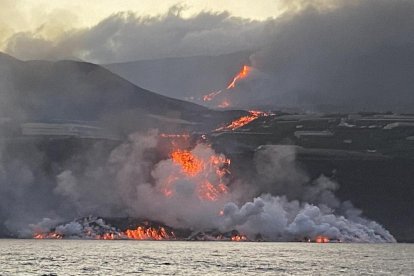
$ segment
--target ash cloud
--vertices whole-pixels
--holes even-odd
[[[392,1],[369,1],[352,1],[332,10],[320,11],[311,6],[293,15],[288,15],[278,21],[268,36],[272,38],[265,47],[252,56],[253,65],[272,76],[268,86],[259,93],[262,103],[270,102],[274,105],[284,105],[324,111],[384,111],[411,112],[414,101],[413,93],[414,83],[410,75],[413,70],[414,46],[413,25],[414,2],[402,0]]]

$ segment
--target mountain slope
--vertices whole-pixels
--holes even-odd
[[[153,124],[162,124],[163,118],[168,121],[167,125],[171,125],[172,119],[181,124],[192,124],[204,122],[207,117],[211,117],[211,111],[204,107],[191,103],[159,95],[139,87],[98,65],[83,62],[67,61],[50,62],[46,61],[30,61],[24,62],[4,54],[0,54],[0,117],[28,121],[48,121],[52,120],[75,121],[92,121],[105,122],[117,127],[124,124],[129,125],[133,128],[148,127]]]
[[[217,56],[202,56],[175,58],[170,58],[155,60],[147,60],[124,63],[119,63],[104,65],[105,67],[135,84],[150,90],[171,97],[182,99],[198,98],[212,91],[226,88],[229,82],[240,69],[245,64],[249,63],[250,52],[237,52],[235,53]]]

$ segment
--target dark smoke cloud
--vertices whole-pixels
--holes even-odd
[[[6,52],[23,59],[54,59],[71,58],[103,63],[200,55],[217,55],[246,50],[254,52],[251,59],[254,66],[263,73],[262,78],[256,76],[253,81],[239,87],[239,93],[228,93],[234,107],[259,107],[264,105],[272,107],[299,107],[306,110],[327,111],[383,111],[412,112],[414,83],[411,73],[414,69],[414,35],[414,2],[406,0],[326,1],[322,0],[306,1],[284,1],[285,12],[279,17],[262,21],[255,21],[234,17],[227,12],[218,13],[202,12],[186,19],[181,16],[182,7],[174,6],[166,14],[153,17],[138,16],[132,13],[114,14],[91,28],[66,30],[64,34],[52,39],[43,34],[42,28],[34,32],[18,33],[7,40]],[[173,87],[145,83],[149,87],[158,87],[163,94]],[[160,75],[154,82],[161,82],[164,76]],[[183,94],[180,98],[189,97]]]
[[[313,106],[313,110],[324,107],[336,111],[344,110],[351,111],[369,110],[380,111],[392,110],[399,111],[413,111],[414,95],[414,82],[412,77],[414,53],[414,2],[402,0],[392,1],[375,1],[367,0],[343,5],[339,8],[326,11],[320,11],[312,7],[307,8],[296,14],[285,16],[276,23],[269,36],[273,38],[262,50],[253,55],[252,60],[255,67],[271,75],[272,83],[268,82],[268,86],[262,89],[262,103],[267,103],[296,106]]]
[[[261,22],[233,17],[227,12],[216,13],[202,12],[190,18],[181,17],[182,6],[173,6],[166,14],[154,17],[140,17],[132,13],[120,13],[112,15],[90,29],[76,29],[69,31],[58,40],[50,40],[37,32],[18,33],[9,39],[6,51],[10,54],[22,59],[51,59],[76,58],[99,63],[106,63],[179,56],[212,55],[227,53],[254,48],[261,39],[261,34],[265,24]]]

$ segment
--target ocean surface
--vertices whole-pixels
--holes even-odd
[[[244,275],[389,275],[414,275],[414,244],[335,244],[226,242],[133,241],[129,240],[114,241],[90,240],[7,240],[0,240],[0,275]]]

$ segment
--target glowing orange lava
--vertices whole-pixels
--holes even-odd
[[[244,235],[242,235],[238,234],[240,235],[235,235],[231,237],[231,241],[235,241],[237,242],[242,241],[246,241],[248,240],[246,236]]]
[[[174,194],[174,183],[178,180],[184,178],[196,184],[195,188],[199,199],[207,201],[214,201],[224,194],[228,193],[228,188],[223,182],[223,178],[230,173],[228,168],[231,161],[222,155],[214,154],[206,157],[196,156],[193,152],[188,150],[174,149],[171,155],[171,159],[173,162],[181,167],[181,175],[174,174],[170,175],[161,187],[161,191],[165,196],[169,197]]]
[[[199,198],[204,200],[213,201],[217,200],[220,195],[228,192],[228,187],[221,183],[217,186],[216,186],[212,184],[208,181],[206,180],[205,182],[198,186],[198,192]]]
[[[180,165],[182,169],[186,174],[191,175],[195,175],[199,173],[202,169],[203,165],[201,160],[194,156],[190,151],[177,149],[171,153],[171,157],[173,161],[174,162]]]
[[[48,233],[35,233],[33,237],[35,239],[62,239],[63,237],[63,236],[55,232],[52,232]]]
[[[315,242],[318,243],[329,243],[330,241],[331,240],[327,237],[325,236],[318,236],[315,238]]]
[[[155,228],[151,227],[144,227],[140,226],[135,229],[128,229],[123,232],[113,232],[105,233],[101,235],[97,234],[94,234],[89,231],[83,233],[84,238],[90,239],[105,240],[133,239],[134,240],[172,240],[176,238],[173,232],[167,232],[164,227]],[[48,233],[37,233],[33,235],[33,239],[63,239],[64,236],[53,231]]]
[[[249,115],[243,116],[231,122],[229,125],[218,128],[216,131],[227,130],[235,130],[244,126],[250,123],[260,117],[268,116],[271,114],[260,111],[249,111]]]
[[[203,96],[203,101],[207,102],[213,100],[216,96],[222,92],[222,90],[218,90],[220,91],[215,91]]]
[[[226,89],[229,90],[235,88],[237,83],[238,82],[242,79],[244,79],[249,76],[252,70],[252,67],[245,65],[244,65],[241,70],[233,79],[228,85]],[[205,102],[209,102],[211,101],[217,96],[223,92],[222,90],[217,90],[219,91],[214,91],[210,93],[203,96],[202,99]],[[230,102],[226,99],[223,99],[217,106],[217,107],[222,108],[226,108],[230,106]]]
[[[128,239],[141,240],[168,240],[175,239],[175,235],[172,231],[169,235],[165,229],[165,228],[162,227],[158,228],[160,229],[140,227],[142,226],[138,227],[134,230],[129,230],[129,229],[124,232]]]
[[[250,73],[252,71],[252,67],[245,65],[244,65],[241,71],[233,78],[232,82],[228,85],[227,89],[230,89],[235,88],[237,82],[242,79],[246,78]]]

